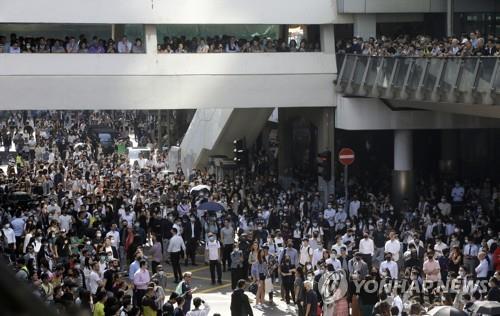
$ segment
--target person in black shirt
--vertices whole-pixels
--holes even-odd
[[[175,292],[172,292],[170,296],[168,301],[164,304],[162,309],[163,311],[163,316],[172,316],[174,312],[174,304],[176,304],[176,300],[179,295]]]
[[[119,263],[117,259],[112,259],[110,263],[109,268],[103,273],[103,277],[105,280],[105,286],[104,286],[107,292],[113,292],[113,286],[117,276],[117,271],[119,267]]]
[[[490,301],[495,301],[500,302],[500,288],[499,290],[498,285],[499,281],[496,278],[492,277],[489,281],[489,285],[490,289],[487,295],[487,300]]]
[[[185,301],[184,297],[180,296],[176,298],[177,306],[174,310],[173,315],[174,316],[184,316],[185,314],[183,310],[184,305]]]
[[[317,315],[318,298],[314,290],[313,289],[313,285],[311,281],[306,281],[305,280],[304,285],[306,291],[305,298],[305,312],[304,316],[313,316]]]
[[[280,271],[282,279],[282,283],[284,292],[284,296],[287,304],[290,304],[290,297],[292,294],[292,300],[295,301],[293,297],[294,294],[293,289],[294,278],[293,274],[295,270],[295,266],[291,263],[289,255],[285,255],[284,259],[281,265],[280,266]]]
[[[233,292],[231,296],[231,303],[230,308],[231,312],[231,316],[253,316],[253,312],[249,302],[248,296],[244,293],[244,289],[246,282],[244,279],[238,280],[237,288]]]

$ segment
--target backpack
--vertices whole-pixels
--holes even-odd
[[[179,294],[177,295],[182,295],[182,287],[184,283],[184,281],[180,281],[175,290],[175,293]]]

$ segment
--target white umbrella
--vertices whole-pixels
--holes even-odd
[[[457,309],[451,306],[437,306],[428,311],[425,315],[436,316],[467,316],[467,314],[463,311]]]
[[[194,192],[192,191],[197,191],[204,190],[204,189],[209,191],[212,189],[209,186],[205,185],[198,185],[190,189],[190,193]]]
[[[496,301],[477,301],[473,303],[472,309],[475,314],[478,313],[484,315],[500,315],[500,303]]]

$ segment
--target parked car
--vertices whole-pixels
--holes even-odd
[[[109,127],[96,125],[94,126],[89,126],[88,130],[88,134],[95,146],[96,145],[100,144],[104,154],[112,154],[115,149],[115,139],[117,132],[113,129]]]

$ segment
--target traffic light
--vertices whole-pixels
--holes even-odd
[[[233,146],[234,160],[237,164],[242,165],[246,164],[247,162],[247,152],[244,145],[244,140],[242,139],[238,139],[233,141]]]
[[[327,182],[331,180],[331,152],[329,151],[325,151],[323,152],[318,154],[317,165],[317,169],[318,175],[322,177]]]

